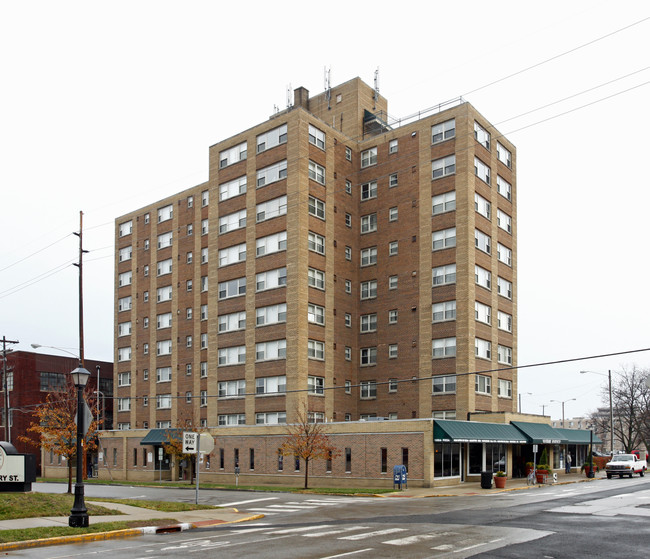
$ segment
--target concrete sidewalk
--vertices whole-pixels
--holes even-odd
[[[394,497],[410,497],[414,498],[435,497],[466,496],[487,496],[505,492],[526,489],[531,490],[543,487],[573,483],[587,482],[591,482],[607,478],[603,470],[602,472],[596,473],[594,478],[588,479],[584,473],[572,473],[570,474],[558,473],[558,481],[553,484],[551,479],[548,484],[542,485],[536,484],[532,485],[528,485],[527,478],[507,478],[505,489],[497,489],[493,483],[491,489],[482,489],[480,482],[470,482],[447,486],[428,488],[409,488],[380,496],[389,498]]]
[[[138,507],[89,499],[85,502],[121,511],[122,515],[96,516],[89,516],[89,525],[105,522],[124,521],[139,521],[143,523],[152,522],[147,527],[113,531],[0,544],[0,552],[29,548],[97,540],[132,537],[148,533],[163,533],[193,529],[221,524],[242,522],[264,518],[263,514],[253,515],[242,513],[233,508],[219,508],[180,512],[165,513]],[[474,482],[442,487],[426,488],[408,488],[394,493],[377,495],[384,498],[406,497],[413,498],[464,496],[488,496],[516,490],[533,490],[551,485],[585,482],[592,482],[605,478],[605,474],[602,472],[591,479],[586,478],[585,473],[558,474],[558,483],[544,485],[528,485],[526,479],[508,479],[505,489],[496,489],[493,484],[491,489],[482,489],[480,483]],[[68,527],[68,516],[19,519],[0,521],[0,530],[20,529],[57,526]]]

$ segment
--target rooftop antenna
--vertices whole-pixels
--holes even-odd
[[[327,105],[328,110],[332,109],[331,108],[331,84],[330,80],[331,74],[331,67],[329,68],[324,68],[324,88],[326,93]]]
[[[376,105],[379,95],[379,67],[375,70],[374,79],[374,93],[373,97],[374,105],[373,109],[376,110]]]
[[[287,87],[287,109],[291,109],[293,105],[291,84],[289,83]]]

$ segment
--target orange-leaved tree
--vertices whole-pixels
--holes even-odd
[[[26,430],[37,435],[37,441],[24,435],[19,437],[21,441],[34,446],[40,446],[47,452],[51,451],[66,458],[68,466],[68,493],[72,493],[73,462],[76,457],[76,444],[77,390],[70,378],[65,389],[48,393],[45,402],[37,406],[33,414],[34,420]],[[82,440],[83,448],[86,452],[94,452],[97,448],[97,430],[99,425],[96,419],[93,419]],[[92,402],[90,402],[92,392],[88,386],[84,397],[92,410]]]
[[[309,462],[316,460],[327,460],[340,456],[340,451],[333,445],[324,431],[324,424],[310,421],[309,414],[304,408],[296,412],[296,422],[286,426],[288,435],[280,448],[280,453],[284,456],[293,456],[304,461],[305,467],[304,489],[308,489],[309,473]]]

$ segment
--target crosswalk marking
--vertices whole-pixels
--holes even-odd
[[[272,534],[285,534],[298,533],[307,531],[316,530],[323,528],[330,528],[334,525],[319,525],[317,526],[307,526],[289,529],[277,530],[269,533]]]
[[[228,503],[219,504],[218,506],[223,507],[230,507],[252,503],[274,500],[278,500],[278,497],[270,497],[266,498],[262,498],[247,500]]]
[[[336,539],[343,540],[355,541],[374,537],[381,536],[393,533],[405,531],[407,530],[404,528],[390,528],[388,529],[380,530],[347,536],[344,536]]]
[[[321,537],[334,535],[352,531],[365,530],[370,528],[366,526],[349,526],[351,527],[346,527],[338,529],[323,532],[307,534],[303,534],[303,537]]]
[[[426,540],[433,539],[437,538],[439,536],[435,534],[421,534],[417,535],[409,536],[403,538],[391,540],[384,541],[380,543],[398,546],[415,544]]]

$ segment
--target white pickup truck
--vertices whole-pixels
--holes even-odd
[[[606,465],[606,474],[608,479],[611,479],[613,475],[617,475],[621,478],[625,475],[629,475],[630,479],[636,473],[643,477],[647,468],[647,464],[646,460],[642,460],[635,454],[618,454],[612,456],[612,458]]]

